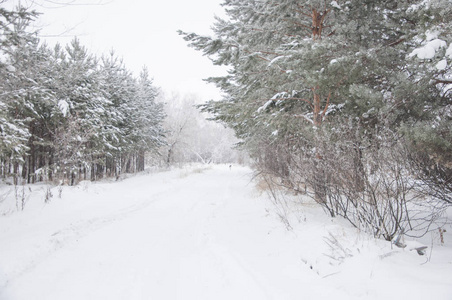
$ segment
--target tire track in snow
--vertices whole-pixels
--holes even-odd
[[[142,210],[156,202],[162,199],[156,199],[151,201],[145,201],[141,203],[135,204],[111,214],[105,216],[92,218],[72,223],[62,229],[58,230],[51,234],[48,240],[43,242],[44,245],[39,245],[39,250],[34,253],[30,260],[17,267],[11,272],[7,274],[8,279],[0,286],[0,291],[6,288],[10,282],[18,278],[22,275],[34,269],[39,265],[44,263],[48,259],[56,252],[66,247],[68,247],[78,242],[78,240],[115,222],[125,219],[131,215]]]
[[[212,230],[213,225],[216,220],[218,214],[226,206],[228,201],[233,201],[236,196],[237,184],[243,184],[243,180],[236,178],[227,177],[227,181],[221,180],[217,181],[217,184],[209,187],[203,190],[203,199],[213,199],[210,201],[197,201],[190,209],[196,216],[204,208],[204,217],[198,226],[198,230],[203,237],[198,241],[197,252],[193,255],[182,261],[182,267],[179,279],[181,287],[180,298],[185,299],[182,295],[186,296],[189,295],[189,299],[273,299],[260,279],[258,274],[242,259],[240,259],[240,255],[222,243],[216,240],[216,234]]]
[[[211,172],[195,173],[166,182],[168,186],[160,190],[158,194],[147,196],[147,199],[105,215],[98,216],[79,221],[54,232],[47,241],[45,246],[22,268],[8,275],[7,288],[10,283],[14,283],[13,290],[31,278],[35,278],[34,274],[39,274],[50,265],[54,272],[59,268],[57,261],[65,258],[62,268],[79,268],[71,260],[78,261],[70,255],[79,255],[80,248],[85,251],[84,255],[91,256],[90,261],[99,261],[88,278],[96,278],[95,273],[103,274],[110,269],[114,272],[118,266],[130,265],[130,269],[126,269],[124,276],[139,279],[131,293],[144,288],[149,295],[154,296],[177,285],[178,292],[182,299],[271,299],[251,267],[247,265],[215,238],[216,233],[211,230],[217,215],[232,198],[236,196],[237,184],[244,181],[230,178],[239,174],[220,172]],[[99,285],[116,288],[120,285],[116,278],[103,278]],[[110,257],[103,258],[99,253],[109,253]],[[124,231],[132,229],[136,231],[131,235]],[[105,197],[105,193],[98,193],[97,197]],[[67,278],[55,278],[64,283]],[[83,262],[81,267],[88,267],[87,262]],[[60,251],[69,247],[71,251]],[[58,259],[54,258],[57,251]],[[69,280],[76,282],[76,278]]]
[[[165,195],[173,190],[172,186],[169,184],[160,191],[155,194],[150,193],[151,195],[135,203],[104,215],[76,221],[64,226],[50,234],[46,240],[42,240],[39,244],[35,245],[35,251],[12,270],[7,270],[7,273],[1,276],[6,279],[0,282],[0,297],[2,291],[12,282],[43,264],[57,252],[67,247],[75,245],[78,241],[91,234],[109,225],[132,216],[135,213],[139,212],[156,203],[163,200]],[[95,188],[93,192],[99,197],[107,197],[107,193]],[[170,178],[169,183],[180,180],[180,178]],[[139,177],[137,181],[142,185],[143,177]],[[122,198],[122,192],[116,195]],[[114,190],[118,186],[113,186]],[[85,191],[90,190],[85,187]],[[151,179],[153,174],[149,175]],[[107,187],[111,187],[109,183]]]

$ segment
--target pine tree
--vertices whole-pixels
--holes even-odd
[[[406,137],[408,146],[411,152],[411,162],[417,177],[421,179],[424,191],[430,196],[443,200],[448,204],[452,204],[452,92],[452,8],[449,1],[438,0],[420,3],[412,6],[409,10],[413,20],[417,21],[419,29],[413,40],[412,47],[407,56],[407,69],[410,73],[411,82],[405,86],[404,92],[408,95],[411,106],[402,111],[406,117],[402,126],[402,131]]]
[[[1,176],[14,175],[15,183],[20,175],[30,183],[47,179],[63,179],[65,183],[75,184],[77,180],[88,179],[94,180],[103,176],[119,176],[124,165],[126,172],[143,171],[145,152],[154,151],[163,144],[162,121],[164,117],[161,106],[154,102],[157,92],[148,76],[147,70],[142,72],[140,79],[134,78],[121,61],[112,53],[101,61],[93,55],[75,38],[65,47],[57,45],[52,50],[45,44],[41,44],[36,32],[29,28],[37,13],[21,7],[10,11],[0,7],[0,137]]]
[[[391,33],[395,22],[392,11],[380,6],[389,4],[377,1],[347,2],[340,6],[337,2],[313,1],[270,1],[225,1],[224,5],[229,15],[230,20],[218,20],[214,28],[217,38],[202,37],[195,34],[184,34],[190,45],[212,57],[214,63],[230,67],[229,75],[221,78],[211,78],[226,94],[224,101],[208,103],[204,109],[215,114],[216,118],[230,124],[245,142],[251,144],[254,136],[258,140],[265,138],[267,144],[302,134],[308,140],[313,141],[317,127],[322,125],[327,115],[332,115],[340,111],[356,116],[378,109],[383,103],[382,89],[381,78],[391,71],[383,67],[374,54],[383,48],[397,46],[402,32]],[[390,58],[380,58],[388,66]],[[315,144],[310,142],[310,149],[315,148]],[[365,24],[370,19],[373,24]],[[361,101],[364,95],[367,101]]]
[[[38,72],[42,68],[43,58],[38,50],[38,43],[37,32],[30,30],[30,24],[38,14],[34,11],[30,11],[20,6],[11,11],[0,8],[0,25],[2,32],[0,39],[1,47],[0,52],[1,56],[0,67],[2,97],[0,101],[2,108],[0,115],[0,129],[2,137],[0,147],[2,155],[2,165],[4,170],[6,165],[13,163],[12,173],[17,176],[21,166],[23,178],[29,181],[34,177],[30,176],[36,169],[35,135],[36,121],[40,116],[38,106],[49,97],[49,93],[40,85],[42,73]],[[8,172],[2,171],[3,175]]]
[[[136,140],[136,145],[135,150],[137,157],[137,171],[143,171],[145,166],[145,154],[150,151],[155,152],[162,146],[165,144],[164,137],[163,121],[165,116],[162,103],[156,103],[156,99],[158,92],[154,86],[152,81],[149,77],[149,73],[146,67],[143,67],[137,83],[137,95],[133,99],[133,116],[134,122],[133,139]]]
[[[111,52],[109,56],[102,57],[102,64],[101,68],[104,97],[108,102],[102,118],[104,121],[104,132],[103,141],[105,157],[105,162],[108,174],[117,176],[122,172],[124,167],[126,172],[130,171],[130,154],[134,146],[131,138],[131,134],[134,126],[132,116],[133,107],[130,105],[134,96],[136,95],[136,83],[132,75],[125,67],[121,59],[117,58],[114,52]],[[99,164],[98,168],[102,168]]]
[[[380,170],[406,170],[404,159],[396,154],[405,146],[419,142],[411,132],[423,122],[429,122],[450,104],[450,93],[444,85],[449,85],[446,53],[450,42],[449,30],[450,10],[444,1],[304,1],[286,0],[242,1],[229,0],[223,2],[229,18],[225,20],[218,19],[214,26],[215,38],[180,32],[192,47],[211,57],[214,64],[227,66],[229,74],[223,77],[207,79],[223,89],[224,99],[202,105],[203,110],[214,114],[214,119],[224,122],[234,129],[254,158],[259,169],[280,178],[284,185],[298,191],[304,184],[314,191],[315,199],[326,207],[332,215],[348,213],[339,201],[345,195],[370,200],[375,182],[368,176],[376,171],[368,167],[373,165]],[[400,230],[403,217],[385,218],[379,209],[401,204],[405,200],[395,197],[392,204],[387,206],[385,200],[378,198],[367,209],[372,212],[372,219],[387,225],[384,232],[375,230],[374,234],[390,239]],[[418,48],[428,46],[418,35],[433,27],[442,35],[436,59],[422,64],[412,61],[416,55],[420,60]],[[435,132],[437,152],[444,158],[450,135],[443,130]],[[384,174],[386,182],[397,182],[400,171]],[[398,188],[388,184],[387,189]],[[394,162],[387,159],[393,155]],[[433,149],[436,143],[429,143]]]
[[[100,77],[97,60],[94,56],[89,54],[87,49],[75,38],[63,50],[58,44],[54,50],[54,54],[57,70],[50,84],[50,89],[54,92],[58,109],[54,117],[55,126],[52,135],[54,150],[53,162],[63,176],[73,184],[77,175],[87,177],[87,170],[95,159],[95,153],[99,146],[96,136],[102,131],[101,116],[103,109],[103,100],[101,92]]]

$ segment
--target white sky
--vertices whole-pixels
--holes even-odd
[[[224,69],[213,66],[208,58],[191,48],[187,47],[187,43],[176,33],[178,29],[188,32],[194,32],[202,34],[211,34],[210,28],[213,24],[215,15],[224,16],[223,8],[219,5],[223,0],[165,0],[161,1],[143,0],[52,0],[59,2],[65,2],[79,5],[53,5],[51,0],[21,0],[23,5],[28,5],[33,2],[42,3],[34,8],[43,13],[36,25],[42,26],[41,35],[55,37],[45,37],[49,44],[61,43],[66,44],[76,35],[91,53],[102,54],[114,49],[117,55],[123,58],[126,67],[137,75],[144,64],[147,66],[156,86],[162,87],[163,91],[170,93],[177,92],[181,94],[198,94],[201,102],[211,99],[218,99],[220,94],[214,85],[203,82],[203,78],[224,74]],[[7,4],[18,3],[20,0],[8,0]],[[105,4],[99,5],[92,5],[100,2]]]

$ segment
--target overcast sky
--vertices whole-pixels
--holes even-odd
[[[187,47],[187,43],[177,33],[178,28],[185,31],[203,34],[211,34],[210,28],[213,24],[215,15],[224,16],[223,8],[219,5],[223,0],[165,0],[159,1],[137,0],[21,0],[22,5],[28,5],[34,1],[36,10],[44,13],[36,23],[41,29],[41,35],[51,44],[59,42],[66,44],[76,35],[93,54],[108,53],[111,49],[115,49],[116,54],[124,59],[125,66],[137,75],[144,64],[147,66],[150,74],[154,79],[155,84],[167,92],[178,92],[182,94],[198,94],[201,101],[219,97],[219,92],[213,85],[204,83],[201,79],[225,73],[222,69],[213,67],[210,61],[200,53],[191,48]],[[69,5],[53,5],[54,1],[72,3]],[[8,0],[9,4],[20,1]],[[36,7],[36,3],[43,4]]]

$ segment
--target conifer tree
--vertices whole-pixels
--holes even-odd
[[[153,85],[152,81],[149,77],[149,73],[147,68],[143,67],[137,82],[137,93],[133,100],[133,116],[134,122],[133,138],[136,142],[135,152],[137,157],[137,171],[144,171],[145,156],[146,152],[152,151],[156,152],[159,148],[165,144],[164,137],[164,130],[162,126],[165,115],[163,109],[163,104],[155,101],[158,94],[157,90]]]
[[[225,0],[224,5],[229,19],[218,19],[213,28],[215,37],[180,32],[191,46],[209,56],[214,64],[228,66],[228,76],[207,79],[222,89],[225,96],[221,101],[213,101],[201,106],[203,110],[214,114],[214,119],[224,122],[234,129],[254,158],[260,171],[269,172],[287,187],[299,191],[303,185],[314,191],[315,199],[326,207],[332,215],[341,214],[346,216],[348,204],[340,202],[345,194],[347,199],[370,199],[376,188],[375,181],[369,176],[384,169],[397,171],[386,172],[386,182],[396,182],[402,169],[408,174],[406,158],[397,155],[410,144],[411,152],[418,145],[429,145],[436,164],[447,156],[451,132],[445,129],[451,121],[446,112],[450,104],[447,52],[450,44],[450,10],[447,1],[317,1],[283,0],[245,1]],[[386,219],[381,212],[382,207],[394,207],[405,200],[395,197],[389,205],[383,198],[368,202],[372,217],[368,220],[388,225],[384,232],[377,229],[374,234],[390,239],[402,228],[405,216]],[[438,116],[439,111],[443,112],[441,131],[431,127],[431,121]],[[422,47],[426,47],[433,51],[432,57],[419,57],[426,52]],[[427,140],[422,133],[421,126],[428,132],[436,131]],[[446,167],[450,160],[444,159],[442,165]],[[434,38],[431,33],[433,29],[437,33]],[[398,188],[389,184],[388,189]]]
[[[0,147],[2,151],[2,165],[13,163],[13,174],[18,175],[20,164],[22,168],[22,176],[30,181],[30,167],[33,173],[36,167],[32,158],[35,154],[34,148],[36,120],[39,116],[39,108],[40,102],[48,98],[48,93],[40,84],[43,73],[36,71],[41,69],[44,60],[38,51],[38,43],[37,32],[30,30],[30,24],[38,14],[34,11],[30,11],[20,6],[10,11],[0,7],[0,24],[1,30],[0,41],[1,45],[0,54],[0,61],[1,89],[2,93],[0,101],[1,110],[0,115],[0,129],[2,137]]]
[[[147,70],[143,72],[140,79],[136,79],[113,53],[108,57],[104,57],[101,62],[74,38],[66,47],[57,44],[52,50],[45,44],[41,44],[36,32],[30,29],[30,24],[38,13],[19,7],[10,11],[0,7],[0,137],[1,176],[13,175],[17,184],[19,174],[30,183],[43,180],[64,179],[64,183],[75,184],[77,180],[88,179],[94,180],[103,176],[118,176],[122,171],[122,167],[126,165],[126,171],[134,172],[144,169],[144,157],[146,152],[154,151],[163,144],[162,122],[164,115],[161,106],[154,102],[157,92],[148,76]]]

